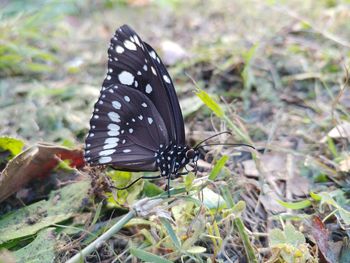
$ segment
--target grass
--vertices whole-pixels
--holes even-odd
[[[0,15],[0,117],[1,134],[23,139],[27,146],[42,141],[66,145],[75,148],[81,147],[87,132],[93,105],[97,98],[105,70],[108,41],[114,29],[125,23],[132,25],[143,38],[158,50],[163,39],[175,40],[189,52],[189,57],[171,66],[169,70],[176,84],[180,102],[196,94],[202,102],[192,109],[191,103],[185,102],[187,139],[192,145],[217,132],[229,130],[233,136],[218,137],[221,142],[248,143],[256,146],[256,153],[220,146],[208,148],[205,160],[200,162],[197,177],[191,174],[173,181],[170,200],[164,190],[164,181],[140,181],[128,190],[117,192],[107,186],[112,183],[123,186],[144,173],[124,173],[100,169],[56,169],[50,176],[59,180],[58,188],[77,180],[85,174],[92,178],[92,188],[83,209],[70,219],[52,227],[57,238],[56,262],[64,262],[115,225],[117,230],[88,257],[89,262],[111,261],[126,262],[134,259],[157,262],[315,262],[323,257],[329,262],[348,262],[346,241],[349,237],[347,231],[350,223],[348,190],[349,156],[349,136],[340,125],[349,122],[349,93],[348,77],[350,48],[349,7],[348,1],[251,1],[182,2],[178,1],[162,1],[158,3],[114,1],[89,2],[71,1],[62,4],[51,0],[39,11],[35,4],[22,7],[19,1]],[[13,255],[24,246],[34,246],[50,236],[44,231],[25,239],[12,241],[5,245]],[[117,220],[122,216],[137,210],[137,205],[143,198],[162,199],[162,204],[151,209],[145,214],[132,214],[126,222]],[[0,205],[0,215],[6,214],[8,207],[15,213],[18,207],[7,201]],[[36,193],[40,188],[31,187],[29,191]],[[32,202],[24,198],[24,202],[27,206]]]

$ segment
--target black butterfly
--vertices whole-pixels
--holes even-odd
[[[184,122],[176,93],[170,76],[158,55],[150,45],[145,42],[127,25],[123,25],[116,32],[111,40],[108,52],[108,72],[103,84],[100,96],[94,107],[93,115],[90,121],[90,130],[86,140],[85,159],[90,165],[112,165],[116,170],[133,171],[160,171],[160,176],[150,178],[168,177],[179,176],[179,171],[189,163],[196,163],[199,155],[198,147],[192,148],[185,143]]]

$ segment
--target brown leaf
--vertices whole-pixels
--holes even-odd
[[[286,211],[286,208],[285,208],[276,201],[276,200],[280,200],[280,198],[276,193],[271,190],[267,190],[269,186],[265,185],[264,190],[265,193],[259,196],[259,198],[264,207],[266,211],[269,211],[273,213],[274,214],[278,214]]]
[[[44,143],[40,143],[27,149],[8,162],[8,164],[0,175],[0,202],[1,202],[11,195],[19,190],[34,178],[41,177],[45,177],[52,169],[56,167],[60,160],[70,160],[70,167],[80,167],[84,165],[83,155],[81,150],[72,150],[64,147],[52,145]]]
[[[290,191],[293,195],[300,196],[304,196],[308,194],[309,192],[309,180],[306,178],[300,175],[296,175],[296,173],[293,177],[288,180],[288,191]]]
[[[286,156],[285,154],[275,153],[267,153],[261,156],[260,164],[261,162],[261,167],[266,174],[272,178],[270,179],[284,179],[287,172],[286,167]],[[257,168],[254,160],[247,160],[242,162],[244,169],[245,174],[251,176],[259,176],[259,172]]]
[[[317,245],[325,260],[330,263],[334,263],[338,262],[339,249],[335,249],[336,247],[334,242],[330,240],[330,238],[329,233],[324,224],[320,218],[316,216],[315,215],[312,219],[311,224],[311,234],[314,238]]]

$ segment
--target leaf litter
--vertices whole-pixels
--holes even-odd
[[[208,256],[217,261],[255,261],[254,256],[263,262],[279,262],[284,261],[314,262],[318,259],[328,262],[347,262],[349,205],[347,190],[349,165],[347,126],[349,119],[348,88],[341,87],[346,74],[340,65],[347,65],[348,44],[344,39],[349,39],[346,5],[339,3],[309,3],[312,7],[293,1],[282,4],[232,1],[200,4],[196,1],[189,1],[186,6],[176,1],[166,4],[138,1],[122,7],[107,0],[105,4],[97,4],[93,9],[76,4],[77,8],[89,14],[89,20],[74,12],[59,21],[47,49],[40,56],[47,56],[47,61],[35,61],[33,65],[2,72],[6,76],[21,76],[5,78],[1,83],[0,116],[1,134],[21,138],[34,144],[42,140],[57,144],[49,147],[60,149],[61,145],[77,145],[82,142],[87,129],[93,103],[98,95],[105,67],[107,41],[115,27],[126,22],[133,25],[158,50],[167,39],[188,53],[190,57],[182,56],[169,69],[174,78],[185,115],[189,140],[194,143],[216,132],[230,129],[233,135],[222,142],[253,141],[258,153],[243,152],[219,146],[205,150],[197,176],[201,179],[209,175],[214,163],[223,155],[230,156],[216,177],[215,182],[204,188],[205,199],[197,184],[198,180],[189,177],[185,186],[179,178],[172,184],[189,192],[189,197],[182,197],[168,208],[176,222],[171,227],[183,246],[187,245],[183,251],[177,249],[168,237],[169,231],[156,217],[145,218],[125,228],[97,251],[98,256],[91,255],[88,260],[129,260],[131,254],[139,258],[177,260],[184,256],[188,260],[203,262]],[[90,227],[91,216],[87,216],[83,227],[97,233],[113,219],[122,214],[145,194],[162,194],[162,182],[142,183],[131,189],[108,196],[111,181],[116,184],[140,176],[136,174],[107,180],[102,170],[84,167],[72,170],[51,153],[38,162],[50,163],[49,168],[23,170],[24,177],[5,184],[11,188],[7,193],[14,193],[25,185],[25,181],[42,173],[46,181],[52,176],[67,180],[53,185],[60,190],[62,186],[81,180],[81,174],[92,174],[92,194],[98,200],[110,198],[94,225]],[[60,262],[66,260],[80,249],[79,242],[87,236],[78,233],[62,235],[63,249],[54,252]],[[8,166],[18,160],[21,165],[32,158],[7,155],[4,159]],[[27,223],[36,226],[46,213],[27,217]],[[40,241],[42,231],[34,230],[26,243],[35,247],[35,232]],[[195,88],[188,75],[204,93],[193,102]],[[0,205],[2,212],[14,201],[13,196]],[[19,251],[16,241],[8,241],[6,248]],[[231,207],[243,201],[245,205],[237,214]],[[175,57],[172,49],[163,45],[163,52]],[[26,185],[29,192],[39,191],[39,187],[29,188],[35,180]],[[26,208],[44,201],[40,199],[27,204]],[[25,149],[22,156],[33,150],[34,146]],[[47,62],[49,66],[47,71],[39,65]],[[93,213],[96,206],[90,205],[88,214]],[[54,64],[61,64],[55,71],[50,70]],[[221,200],[215,209],[213,199]],[[62,221],[68,227],[72,226],[69,221]],[[22,42],[30,46],[31,40]],[[59,215],[54,219],[62,223]],[[132,5],[142,5],[142,10]],[[15,208],[14,214],[23,210]],[[37,60],[38,53],[32,56]]]

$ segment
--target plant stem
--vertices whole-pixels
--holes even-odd
[[[129,212],[120,220],[108,230],[98,238],[86,247],[81,251],[67,261],[66,263],[75,263],[84,262],[84,258],[88,255],[90,254],[101,246],[101,244],[110,238],[116,233],[128,222],[134,217],[136,216],[136,211],[132,210]]]
[[[254,251],[249,239],[249,237],[246,231],[245,230],[244,225],[240,217],[234,219],[234,223],[236,227],[243,242],[244,247],[246,252],[247,258],[249,263],[258,263],[257,259],[256,259]]]

